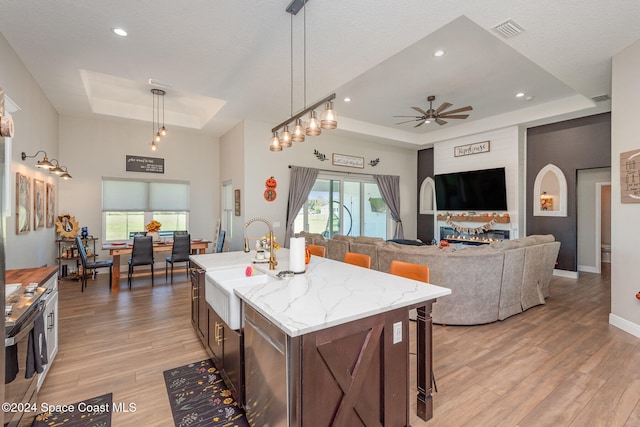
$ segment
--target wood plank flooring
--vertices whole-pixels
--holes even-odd
[[[434,369],[439,392],[434,394],[434,418],[426,423],[415,416],[415,399],[412,397],[412,426],[492,426],[640,426],[640,340],[608,324],[610,305],[610,288],[608,264],[603,264],[603,275],[584,274],[577,280],[553,277],[551,295],[546,304],[501,322],[472,327],[434,326]],[[155,287],[151,288],[149,274],[136,277],[131,292],[125,285],[119,294],[109,294],[106,274],[100,274],[82,294],[78,282],[60,282],[60,347],[58,355],[39,394],[39,401],[51,404],[66,404],[113,391],[114,402],[136,405],[136,412],[113,414],[113,426],[174,426],[162,375],[162,371],[208,357],[190,324],[190,285],[183,272],[176,274],[173,286],[165,282],[163,275],[157,273]]]

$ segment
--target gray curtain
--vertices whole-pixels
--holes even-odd
[[[295,166],[291,166],[290,181],[290,186],[287,211],[286,228],[284,247],[288,248],[290,237],[294,236],[293,228],[293,224],[298,213],[304,204],[316,180],[318,173],[318,169],[301,167]]]
[[[399,176],[383,175],[374,175],[382,196],[390,211],[392,217],[396,224],[396,229],[394,235],[394,239],[404,239],[403,228],[400,216],[400,205],[399,182]]]

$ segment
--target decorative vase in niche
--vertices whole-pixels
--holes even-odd
[[[155,232],[148,232],[147,235],[152,237],[152,241],[155,243],[161,242],[160,241],[160,236],[158,232],[157,231]]]

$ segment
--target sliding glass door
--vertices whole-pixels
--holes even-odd
[[[349,175],[342,177],[338,176],[320,175],[317,179],[311,191],[305,204],[297,215],[294,225],[294,232],[304,231],[321,234],[327,239],[337,234],[387,238],[387,210],[373,177],[364,176],[355,178]]]

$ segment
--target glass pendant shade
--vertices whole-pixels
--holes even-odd
[[[291,147],[292,143],[292,138],[288,125],[284,127],[284,130],[280,138],[280,145],[284,148],[286,148]]]
[[[160,131],[160,135],[162,136],[166,136],[167,135],[167,131],[164,125],[163,125]]]
[[[154,151],[158,150],[157,149],[157,145],[155,140],[152,140],[151,146],[151,150]]]
[[[277,131],[272,133],[273,134],[270,140],[270,151],[282,151],[282,146],[280,143],[280,139],[279,139]]]
[[[304,127],[303,127],[301,119],[296,119],[296,120],[292,135],[292,141],[295,142],[303,142],[305,139],[305,134]]]
[[[311,111],[309,115],[309,120],[306,127],[305,133],[309,136],[317,136],[321,134],[321,127],[315,111]]]
[[[325,106],[325,110],[321,113],[321,127],[324,129],[333,129],[337,128],[337,118],[338,120],[337,114],[333,108],[333,102],[327,102]]]
[[[157,132],[155,135],[155,142],[160,142],[161,138],[160,132]]]

